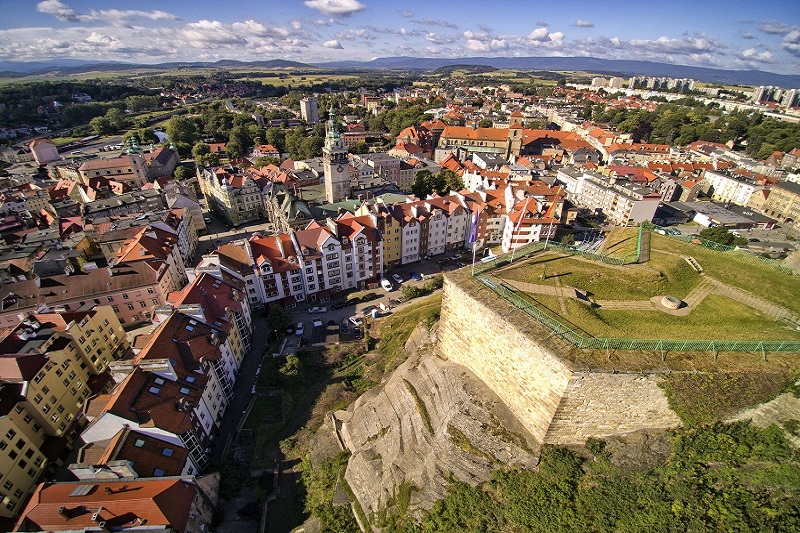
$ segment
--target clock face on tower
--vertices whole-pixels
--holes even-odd
[[[343,169],[342,165],[338,165],[336,169],[338,173],[343,171]]]

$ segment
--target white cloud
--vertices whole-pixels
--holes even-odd
[[[323,46],[327,48],[334,49],[343,49],[343,46],[337,41],[339,40],[328,40],[323,43]]]
[[[328,15],[339,15],[346,16],[366,8],[366,6],[357,0],[307,0],[303,3],[308,7],[317,10]]]
[[[742,51],[738,56],[738,59],[745,61],[759,62],[764,63],[773,63],[773,55],[770,51],[766,50],[760,51],[754,48],[750,48]]]
[[[295,20],[290,20],[290,23],[292,27],[296,30],[301,29],[302,27],[302,22],[298,20],[294,19]]]
[[[59,0],[45,0],[37,4],[37,11],[54,16],[60,20],[68,22],[78,23],[101,22],[116,26],[128,26],[135,19],[144,19],[154,21],[171,21],[178,20],[178,16],[159,10],[150,11],[109,9],[105,10],[92,10],[87,13],[80,13]]]
[[[401,16],[405,17],[406,18],[410,18],[414,16],[413,13],[413,12],[407,10],[401,12]]]
[[[785,35],[781,43],[781,48],[796,57],[800,57],[800,30],[796,29]]]
[[[78,13],[70,7],[59,0],[45,0],[38,3],[36,7],[37,11],[41,13],[52,15],[61,20],[71,22],[78,22],[80,21]]]
[[[766,22],[760,25],[759,30],[765,33],[770,34],[775,34],[784,35],[795,29],[790,26],[784,23],[780,22]]]
[[[437,26],[455,29],[459,28],[456,24],[443,19],[436,19],[436,20],[425,18],[414,20],[413,19],[413,23],[425,26]]]
[[[527,37],[528,40],[535,41],[544,41],[548,40],[549,36],[549,32],[548,28],[544,27],[538,27],[531,32]]]
[[[594,27],[594,23],[593,23],[589,21],[581,20],[580,19],[575,22],[575,26],[587,28]]]
[[[337,34],[337,38],[349,41],[354,41],[358,40],[371,41],[376,39],[375,35],[364,29],[349,29],[344,31]]]

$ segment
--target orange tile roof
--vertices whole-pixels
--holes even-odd
[[[170,526],[177,531],[185,531],[192,502],[198,489],[191,479],[162,478],[140,479],[120,481],[42,483],[37,487],[15,527],[15,531],[27,531],[33,529],[50,531],[79,530],[96,527],[101,520],[109,530],[126,529],[145,524],[149,527]],[[80,487],[87,487],[87,495],[73,496],[73,492]],[[91,519],[97,513],[97,521]]]

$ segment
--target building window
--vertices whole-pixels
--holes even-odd
[[[171,457],[173,454],[174,453],[172,449],[167,448],[163,448],[162,451],[162,455],[163,455],[167,457]]]
[[[158,387],[151,387],[147,390],[151,393],[157,395],[159,394],[160,390]]]
[[[140,448],[144,446],[145,442],[143,439],[137,439],[134,444],[135,447],[139,447]]]
[[[165,473],[165,471],[159,468],[155,468],[157,469],[154,469],[153,474],[154,477],[163,477]]]

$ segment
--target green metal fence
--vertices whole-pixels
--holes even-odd
[[[659,351],[663,352],[683,352],[710,351],[715,353],[724,352],[800,352],[800,340],[722,340],[718,339],[706,340],[670,339],[612,338],[602,338],[587,336],[577,332],[537,306],[525,296],[510,288],[503,283],[483,276],[477,276],[478,280],[491,290],[511,303],[518,309],[532,317],[555,334],[579,348],[585,349]]]
[[[751,264],[769,267],[789,275],[800,275],[800,271],[794,269],[779,261],[757,255],[742,249],[725,245],[699,237],[699,235],[695,235],[691,236],[686,234],[674,235],[667,232],[669,228],[665,228],[651,223],[643,223],[642,226],[651,231],[664,231],[663,235],[678,240],[713,250],[718,252],[725,253]]]

